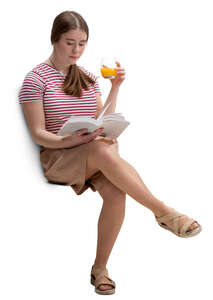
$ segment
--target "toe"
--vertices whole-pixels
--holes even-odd
[[[198,227],[199,226],[197,222],[196,221],[190,225],[189,230],[192,230]]]
[[[101,290],[107,290],[112,289],[112,286],[110,285],[105,284],[107,285],[100,285],[98,288]]]

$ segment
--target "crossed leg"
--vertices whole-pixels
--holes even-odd
[[[110,139],[98,138],[89,143],[90,145],[90,149],[87,162],[86,175],[86,179],[90,178],[94,174],[100,170],[108,180],[123,192],[127,194],[141,204],[153,211],[156,216],[162,215],[168,212],[168,207],[161,201],[156,198],[149,190],[144,183],[142,179],[134,168],[126,161],[120,157],[118,150],[118,141],[114,142]]]
[[[118,143],[111,140],[107,140],[103,138],[99,138],[90,142],[90,149],[87,162],[86,179],[90,178],[95,173],[100,170],[104,175],[106,179],[106,183],[98,191],[103,199],[103,206],[100,215],[98,225],[98,239],[95,265],[101,267],[105,267],[110,254],[123,222],[125,211],[125,205],[126,193],[141,204],[150,209],[157,217],[168,213],[173,210],[167,206],[153,195],[146,186],[137,172],[130,164],[120,157],[118,150]],[[99,289],[110,289],[110,285],[101,285]],[[197,227],[195,223],[193,223],[190,229]],[[184,221],[186,215],[181,221]]]

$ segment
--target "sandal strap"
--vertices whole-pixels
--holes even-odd
[[[179,217],[183,216],[184,215],[180,213],[176,211],[177,212],[170,213],[164,216],[158,217],[156,217],[157,221],[159,222],[157,223],[166,223],[170,221],[174,221],[173,222],[172,230],[176,233],[179,233]]]
[[[108,270],[106,269],[95,268],[95,270],[93,267],[91,273],[94,277],[95,275],[95,283],[94,283],[96,288],[98,288],[100,285],[105,284],[112,285],[113,288],[117,287],[116,286],[115,282],[110,278],[108,274]]]
[[[98,288],[99,288],[99,286],[104,284],[111,285],[113,289],[114,287],[115,289],[116,285],[115,282],[113,280],[106,276],[105,276],[101,278],[100,279],[95,281],[95,287]]]
[[[173,225],[172,229],[175,233],[183,235],[186,234],[186,233],[190,226],[191,225],[195,222],[198,222],[191,218],[190,217],[187,221],[186,220],[180,228],[179,221],[179,217],[183,216],[187,216],[185,215],[180,213],[176,211],[176,212],[168,214],[164,216],[160,217],[156,217],[158,223],[165,223],[169,221],[173,221]]]

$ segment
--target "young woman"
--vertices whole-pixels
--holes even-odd
[[[73,11],[64,11],[54,19],[51,35],[51,42],[53,46],[53,52],[47,60],[34,67],[26,76],[19,94],[19,101],[22,105],[29,129],[35,142],[42,146],[40,157],[46,178],[51,182],[70,185],[78,196],[90,187],[94,192],[98,191],[103,199],[103,204],[98,223],[98,236],[96,257],[91,270],[91,282],[95,287],[95,291],[100,294],[111,294],[115,292],[115,282],[109,277],[106,265],[112,249],[124,220],[126,193],[144,206],[151,210],[159,225],[181,237],[189,237],[198,234],[201,230],[200,224],[196,221],[168,206],[154,196],[148,189],[135,169],[126,161],[119,156],[118,141],[99,136],[103,129],[99,129],[89,134],[85,134],[87,130],[83,129],[70,135],[58,136],[56,134],[65,121],[72,115],[78,116],[84,115],[96,118],[104,107],[110,102],[112,103],[107,110],[108,114],[115,111],[118,93],[121,85],[125,78],[125,71],[117,61],[117,76],[111,80],[111,90],[103,106],[101,96],[97,78],[91,73],[76,64],[83,53],[87,44],[89,33],[88,27],[82,16]]]

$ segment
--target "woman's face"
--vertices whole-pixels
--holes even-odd
[[[78,59],[80,58],[84,51],[87,43],[87,34],[83,31],[79,29],[74,29],[62,34],[59,41],[55,43],[53,43],[54,47],[54,50],[57,56],[61,63],[65,65],[70,65],[75,64]]]

